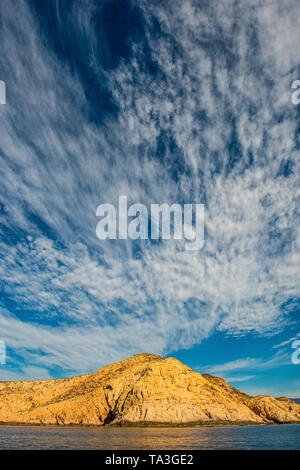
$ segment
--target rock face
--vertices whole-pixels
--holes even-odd
[[[72,424],[82,425],[167,424],[176,425],[199,424],[209,424],[284,423],[300,423],[300,406],[290,400],[276,399],[265,396],[252,397],[240,392],[227,384],[223,379],[195,372],[175,359],[146,354],[139,354],[121,362],[107,366],[94,373],[62,380],[55,380],[20,382],[0,382],[0,423],[47,424],[67,425]]]

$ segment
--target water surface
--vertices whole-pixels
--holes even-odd
[[[97,427],[61,427],[39,426],[10,426],[2,425],[0,429],[0,449],[99,449],[108,450],[127,449],[131,450],[138,449],[142,450],[161,449],[176,449],[180,450],[191,449],[300,449],[300,425],[277,425],[208,427],[176,428],[119,428]]]

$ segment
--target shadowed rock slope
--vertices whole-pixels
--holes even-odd
[[[112,424],[116,425],[129,424],[164,424],[179,425],[196,424],[293,423],[300,423],[300,406],[290,400],[276,399],[266,396],[251,397],[229,386],[223,379],[195,372],[175,359],[147,354],[139,354],[123,361],[105,367],[94,373],[61,380],[32,381],[24,382],[0,382],[0,423],[52,424],[65,425],[69,424],[100,425]]]

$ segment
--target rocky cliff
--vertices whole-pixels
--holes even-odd
[[[107,366],[94,373],[61,380],[18,382],[0,382],[0,423],[55,424],[59,425],[80,424],[88,425],[157,424],[185,425],[192,424],[296,423],[300,422],[300,406],[288,399],[276,399],[266,396],[252,397],[237,390],[227,384],[223,379],[195,372],[175,359],[146,354],[139,354],[121,362]]]

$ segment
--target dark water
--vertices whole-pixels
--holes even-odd
[[[300,425],[274,425],[266,426],[249,426],[182,428],[114,428],[82,427],[66,427],[62,428],[54,427],[19,426],[0,426],[0,449],[101,449],[108,450],[127,449],[131,450],[136,449],[176,449],[180,450],[191,449],[300,449]]]

